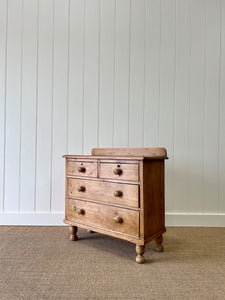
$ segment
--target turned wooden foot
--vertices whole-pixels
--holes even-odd
[[[136,261],[138,263],[144,263],[145,261],[145,257],[143,255],[145,251],[145,246],[140,245],[136,245],[136,254],[137,252]]]
[[[71,233],[70,238],[71,241],[76,241],[78,238],[76,234],[78,229],[76,226],[70,226],[70,235]]]
[[[162,252],[164,249],[163,244],[162,246],[163,240],[163,236],[161,236],[163,235],[159,236],[156,238],[155,239],[155,247],[154,245],[153,249],[158,252]]]

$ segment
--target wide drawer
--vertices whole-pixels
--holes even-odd
[[[99,176],[100,178],[111,179],[115,179],[131,181],[138,181],[139,179],[139,165],[137,164],[123,164],[117,163],[119,164],[111,163],[100,163],[99,170]]]
[[[112,230],[117,232],[124,233],[134,236],[139,236],[139,211],[132,210],[120,208],[112,207],[100,204],[77,200],[67,199],[66,202],[66,213],[65,211],[66,218],[83,224],[96,226],[105,229]]]
[[[97,162],[92,162],[74,161],[67,161],[67,175],[75,176],[88,177],[97,177]]]
[[[89,180],[74,178],[67,178],[67,193],[68,197],[71,197],[79,199],[86,199],[92,200],[119,205],[129,206],[137,208],[139,207],[139,185],[108,182],[93,180]]]

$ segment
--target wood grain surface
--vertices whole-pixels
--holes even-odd
[[[126,184],[110,182],[86,180],[84,179],[68,178],[67,185],[67,196],[71,198],[92,200],[106,203],[110,204],[121,205],[125,205],[138,208],[139,206],[139,186],[132,184]],[[118,197],[113,194],[117,191],[122,191],[122,196]],[[79,187],[84,187],[84,191],[79,191]]]
[[[99,168],[99,177],[102,178],[115,179],[133,181],[138,181],[139,179],[139,165],[137,164],[123,164],[105,163],[100,163]],[[115,172],[117,170],[121,170],[121,174],[116,175]]]
[[[139,212],[135,210],[124,209],[117,207],[112,207],[104,205],[83,201],[77,200],[67,199],[66,204],[66,218],[84,224],[98,226],[104,229],[109,229],[118,232],[138,237],[139,235]],[[121,222],[116,222],[115,217],[121,217]],[[83,214],[78,214],[81,209],[83,210]]]
[[[86,177],[97,177],[97,163],[95,162],[77,161],[68,161],[67,164],[67,174],[70,175]],[[84,171],[83,172],[79,169],[84,167]]]
[[[104,156],[110,155],[121,156],[125,155],[130,156],[134,156],[155,157],[153,156],[165,157],[167,156],[167,152],[165,148],[96,148],[92,149],[92,155],[106,155]]]

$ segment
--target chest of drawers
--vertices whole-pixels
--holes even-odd
[[[143,255],[145,251],[145,245],[154,239],[157,251],[163,251],[162,240],[162,234],[166,231],[165,226],[164,181],[164,160],[168,157],[165,148],[124,148],[120,149],[114,148],[97,148],[92,150],[92,155],[88,156],[70,155],[65,155],[66,163],[65,211],[65,216],[64,223],[70,225],[70,240],[77,240],[77,233],[78,227],[85,228],[92,232],[97,232],[126,240],[136,244],[136,263],[142,263],[146,260]]]

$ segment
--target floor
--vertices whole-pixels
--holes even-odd
[[[80,300],[91,299],[147,299],[225,299],[225,228],[168,228],[164,236],[164,245],[165,251],[161,253],[153,251],[148,244],[145,255],[147,263],[140,265],[135,263],[135,246],[129,242],[109,237],[96,233],[92,234],[80,228],[78,232],[79,240],[74,242],[69,241],[69,227],[63,227],[0,227],[0,300],[33,299],[37,300],[42,299],[76,299]]]

